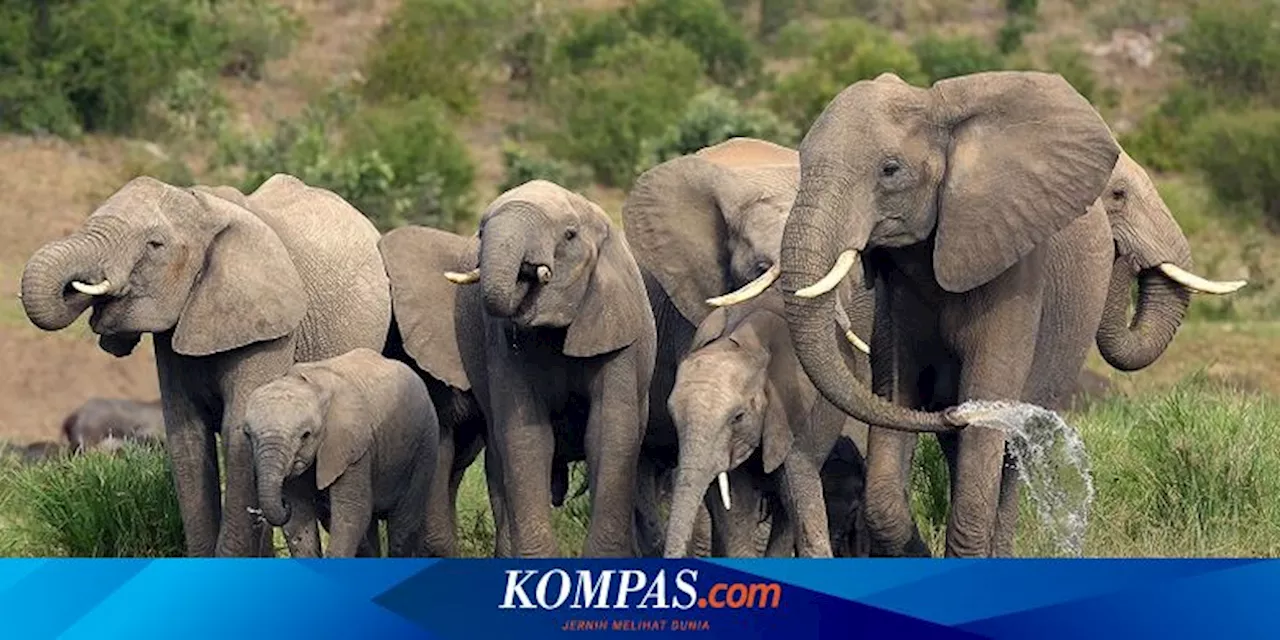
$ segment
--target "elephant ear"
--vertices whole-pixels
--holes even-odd
[[[317,380],[305,374],[309,381],[328,391],[321,396],[327,400],[328,409],[324,418],[324,435],[317,449],[316,474],[316,485],[319,490],[327,489],[348,469],[368,453],[373,445],[373,434],[372,421],[375,414],[362,398],[348,388],[352,383],[339,374],[326,370],[325,379]]]
[[[563,353],[571,357],[590,357],[618,350],[630,345],[646,333],[653,334],[655,327],[646,289],[638,266],[622,233],[611,225],[607,216],[599,206],[576,193],[568,192],[569,199],[593,237],[598,240],[598,253],[584,297],[574,318],[567,329]]]
[[[438,229],[416,226],[406,226],[392,230],[381,238],[379,245],[390,280],[393,314],[402,337],[405,351],[424,371],[454,388],[465,391],[470,390],[471,385],[464,366],[456,313],[460,288],[443,277],[446,271],[465,272],[475,267],[477,261],[478,241]]]
[[[714,187],[732,176],[729,170],[698,156],[685,156],[668,161],[648,170],[637,179],[622,208],[621,216],[627,239],[634,251],[636,262],[654,277],[682,315],[695,326],[712,310],[705,300],[731,290],[728,280],[729,251],[727,245],[729,230]]]
[[[1091,104],[1058,74],[1016,71],[978,73],[937,82],[932,89],[942,120],[952,128],[946,171],[939,191],[937,234],[933,259],[938,285],[952,293],[965,292],[990,281],[1075,219],[1102,193],[1121,151],[1104,121]]]
[[[204,356],[286,336],[300,325],[307,311],[308,300],[302,279],[281,240],[268,225],[244,207],[204,191],[191,190],[200,210],[197,215],[208,216],[215,233],[173,334],[172,345],[175,352],[189,356]]]

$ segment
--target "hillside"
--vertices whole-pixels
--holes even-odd
[[[52,136],[36,136],[0,134],[0,316],[0,350],[7,362],[0,370],[0,438],[22,442],[56,438],[61,417],[92,395],[152,398],[159,395],[147,342],[130,357],[119,360],[100,351],[86,329],[47,335],[27,323],[16,296],[21,267],[33,249],[74,229],[96,204],[130,178],[181,157],[197,180],[212,179],[205,169],[206,141],[182,146],[102,134],[85,135],[72,142]],[[1124,392],[1167,385],[1198,369],[1224,383],[1280,394],[1280,374],[1270,365],[1280,359],[1280,323],[1266,320],[1276,310],[1274,274],[1280,272],[1280,240],[1244,215],[1240,223],[1216,216],[1231,207],[1215,202],[1200,179],[1181,173],[1161,176],[1171,206],[1193,240],[1197,264],[1214,278],[1250,278],[1251,286],[1236,302],[1198,301],[1189,322],[1161,362],[1138,374],[1120,374],[1092,362]],[[1105,113],[1117,133],[1131,132],[1180,80],[1165,37],[1187,21],[1173,0],[1120,1],[1040,0],[1036,29],[1025,36],[1023,65],[1039,65],[1065,49],[1077,52],[1069,64],[1083,64],[1104,89],[1108,103]],[[287,55],[266,63],[259,81],[222,77],[217,83],[227,100],[233,124],[245,131],[268,132],[276,120],[299,115],[324,85],[360,73],[367,49],[400,3],[396,0],[281,0],[307,25]],[[478,109],[451,122],[475,164],[475,198],[481,205],[496,194],[506,175],[502,143],[535,107],[512,94],[504,73],[488,69],[479,88]],[[894,12],[886,19],[895,40],[905,43],[925,32],[972,35],[993,41],[1006,21],[1004,3],[912,0],[904,3],[865,0],[843,3],[867,13]],[[615,216],[624,197],[622,188],[590,183],[583,190]],[[566,5],[607,12],[625,3],[619,0],[544,1],[543,5]],[[800,63],[784,56],[771,56],[764,67],[783,74]]]

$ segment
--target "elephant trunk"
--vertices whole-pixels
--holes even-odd
[[[106,281],[101,262],[102,252],[88,237],[78,234],[45,245],[30,258],[23,271],[21,282],[21,299],[25,313],[32,323],[45,331],[58,331],[68,326],[93,304],[94,296],[77,290],[71,283],[96,284]]]
[[[480,258],[482,298],[487,312],[493,316],[506,318],[515,315],[538,278],[537,267],[549,265],[551,252],[539,251],[536,242],[540,237],[538,218],[541,212],[526,203],[512,203],[486,223],[482,236]]]
[[[682,462],[677,471],[676,480],[672,494],[664,555],[669,558],[686,557],[689,553],[696,519],[704,497],[709,486],[718,473],[710,467],[696,467],[687,465]]]
[[[1096,337],[1099,352],[1110,365],[1121,371],[1134,371],[1147,367],[1160,357],[1172,340],[1189,306],[1191,291],[1166,277],[1157,267],[1143,269],[1138,276],[1138,298],[1132,322],[1129,318],[1132,274],[1128,264],[1124,259],[1118,259],[1113,263],[1112,276],[1104,312]]]
[[[853,242],[844,242],[846,229],[858,226],[836,214],[852,210],[842,195],[838,169],[822,171],[820,167],[802,167],[802,187],[784,229],[781,253],[781,286],[784,294],[786,319],[797,355],[806,373],[823,396],[847,414],[871,425],[909,432],[942,432],[954,429],[942,412],[928,413],[897,405],[879,396],[855,377],[843,355],[841,339],[832,320],[839,290],[833,285],[814,297],[798,297],[796,292],[839,276],[836,270],[842,268],[846,271],[857,264],[857,253],[864,245],[871,229],[864,229]]]
[[[259,504],[267,521],[273,526],[281,526],[289,520],[291,513],[290,507],[282,498],[283,483],[288,466],[292,458],[282,436],[270,436],[257,439],[254,444],[254,455],[258,489]]]

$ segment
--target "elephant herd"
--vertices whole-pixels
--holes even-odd
[[[968,400],[1009,399],[1058,408],[1068,398],[1093,344],[1111,366],[1130,372],[1153,363],[1173,338],[1194,291],[1229,294],[1244,283],[1211,281],[1193,274],[1189,246],[1145,171],[1125,154],[1096,110],[1059,75],[988,71],[915,88],[889,73],[851,85],[831,101],[796,149],[737,137],[651,168],[636,181],[623,207],[621,229],[593,201],[550,182],[535,179],[490,202],[473,237],[412,225],[381,235],[359,211],[333,193],[279,173],[249,195],[226,186],[181,188],[140,176],[109,197],[78,230],[37,250],[24,269],[20,293],[27,317],[42,330],[62,330],[87,310],[102,350],[124,357],[147,332],[153,339],[166,435],[189,555],[270,556],[273,527],[280,526],[293,556],[379,555],[378,520],[386,520],[388,555],[456,555],[456,498],[463,473],[483,451],[498,556],[558,556],[550,515],[570,491],[569,462],[585,461],[591,516],[583,553],[589,556],[930,555],[911,517],[908,482],[917,433],[936,433],[949,466],[951,486],[946,555],[1010,556],[1017,510],[1017,470],[1000,431],[964,424],[951,408]],[[224,447],[225,490],[219,472],[216,434]],[[317,527],[330,532],[323,551]]]

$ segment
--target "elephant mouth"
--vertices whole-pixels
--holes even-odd
[[[89,326],[96,333],[101,334],[110,332],[119,325],[121,312],[119,310],[121,305],[117,304],[120,299],[115,297],[98,297],[91,304],[90,309]]]

